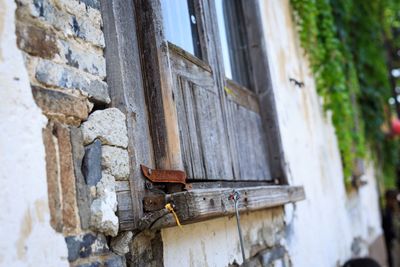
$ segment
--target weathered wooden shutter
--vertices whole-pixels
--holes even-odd
[[[225,84],[228,89],[228,102],[227,107],[228,118],[230,122],[231,138],[231,144],[235,157],[234,159],[237,176],[236,180],[270,180],[271,178],[269,167],[268,153],[266,145],[266,137],[262,123],[262,118],[261,118],[258,98],[256,94],[229,81]]]
[[[225,82],[219,51],[218,34],[213,6],[213,2],[203,1],[194,1],[194,7],[197,17],[202,59],[197,58],[166,40],[162,30],[161,6],[159,1],[138,1],[142,7],[142,14],[137,14],[140,19],[139,30],[142,52],[142,62],[145,67],[144,73],[147,90],[147,100],[150,116],[150,122],[157,168],[167,168],[184,169],[190,179],[203,180],[271,180],[267,142],[258,95],[233,83]]]
[[[169,43],[169,57],[178,121],[179,132],[181,148],[181,156],[185,170],[191,179],[204,179],[227,180],[233,179],[231,155],[229,149],[224,117],[221,102],[221,92],[218,87],[216,80],[217,78],[211,67],[193,56],[185,52]]]

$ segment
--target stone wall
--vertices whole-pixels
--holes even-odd
[[[22,51],[34,99],[48,120],[47,125],[43,130],[43,140],[45,148],[48,191],[50,214],[50,223],[54,230],[64,235],[68,254],[68,260],[72,266],[125,266],[124,253],[119,246],[121,237],[114,239],[117,254],[111,251],[111,238],[118,235],[117,199],[116,188],[118,181],[128,180],[129,171],[129,159],[127,148],[128,144],[125,115],[116,108],[111,108],[106,77],[106,64],[104,56],[104,39],[99,1],[95,0],[80,1],[76,0],[17,0],[16,25],[17,45]],[[123,234],[124,241],[132,235]]]

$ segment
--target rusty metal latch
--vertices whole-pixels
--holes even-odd
[[[143,173],[145,177],[154,183],[173,183],[182,184],[186,190],[191,189],[191,185],[186,183],[187,176],[185,172],[184,171],[176,170],[166,170],[152,169],[147,167],[143,165],[140,165]]]

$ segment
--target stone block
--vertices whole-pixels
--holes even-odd
[[[87,93],[89,97],[93,102],[108,103],[110,102],[110,98],[108,92],[108,87],[105,82],[101,81],[94,77],[90,77],[84,73],[78,70],[49,61],[45,60],[41,60],[36,67],[36,71],[35,76],[38,81],[48,86],[53,86],[63,88],[73,89],[77,89]]]
[[[57,141],[53,133],[53,123],[49,122],[46,128],[43,129],[43,138],[45,149],[46,170],[47,176],[48,194],[48,198],[50,214],[50,223],[53,228],[58,232],[62,232],[63,225],[62,218],[62,200],[59,175],[59,171],[58,146]]]
[[[82,120],[85,120],[88,116],[89,109],[88,107],[88,103],[85,97],[81,97],[72,95],[59,91],[52,90],[46,89],[36,86],[32,86],[32,93],[37,105],[42,109],[43,113],[58,120],[62,122],[74,124],[78,123]]]
[[[118,218],[115,213],[117,209],[117,200],[115,188],[115,181],[114,177],[108,174],[103,172],[102,174],[102,178],[96,187],[97,197],[92,203],[91,208],[91,226],[94,230],[107,234],[105,235],[116,236],[118,232],[119,224]]]
[[[105,260],[104,265],[106,267],[126,267],[125,260],[125,258],[121,256],[115,255],[113,255]]]
[[[56,39],[54,34],[52,30],[46,29],[41,28],[33,25],[26,25],[19,23],[17,23],[16,31],[18,47],[22,50],[33,56],[36,56],[47,59],[51,59],[55,57],[59,52]]]
[[[89,228],[90,218],[90,212],[91,196],[89,188],[86,184],[85,179],[82,172],[82,162],[85,154],[83,144],[83,137],[80,129],[75,127],[71,127],[71,140],[73,155],[74,168],[76,180],[77,194],[77,199],[78,203],[79,213],[81,224],[81,228],[85,230]]]
[[[107,203],[105,198],[97,198],[92,202],[91,209],[91,227],[95,230],[103,233],[110,236],[116,236],[118,232],[118,218],[115,214],[111,207],[112,204]]]
[[[96,0],[88,1],[77,0],[73,1],[69,0],[53,0],[56,6],[57,6],[62,10],[66,10],[67,12],[76,16],[80,16],[92,22],[95,27],[100,28],[102,24],[102,21],[100,9],[100,2]]]
[[[127,150],[117,147],[112,146],[104,145],[102,149],[101,159],[102,167],[112,175],[118,180],[127,180],[129,176],[129,155]]]
[[[101,171],[102,171],[101,162],[101,157],[102,153],[101,142],[100,140],[96,139],[93,143],[85,147],[85,155],[83,161],[83,167],[82,169],[85,177],[86,183],[87,185],[92,186],[96,186],[97,184],[100,180],[102,176]]]
[[[278,261],[283,261],[284,258],[286,254],[286,250],[284,247],[280,246],[275,246],[275,247],[268,249],[259,252],[259,256],[258,256],[262,264],[262,266],[268,266]]]
[[[72,148],[70,136],[70,132],[69,128],[60,124],[55,124],[53,132],[54,132],[57,139],[58,145],[59,161],[60,177],[60,181],[62,197],[62,204],[61,211],[62,209],[63,227],[63,232],[66,234],[73,234],[80,231],[80,219],[78,210],[76,182],[75,178],[73,158],[72,152]]]
[[[104,48],[105,44],[104,37],[101,27],[101,21],[97,23],[86,16],[87,12],[83,13],[78,16],[69,13],[60,6],[53,5],[52,1],[48,0],[35,0],[26,4],[28,4],[27,8],[30,15],[37,18],[43,22],[54,27],[54,28],[63,33],[64,36],[75,36],[92,44],[99,47]],[[25,0],[20,2],[26,2]]]
[[[90,144],[97,138],[105,145],[109,145],[121,147],[126,148],[128,144],[128,140],[125,115],[117,108],[110,108],[108,109],[95,111],[89,116],[87,121],[83,123],[81,127],[82,129],[85,144]]]
[[[113,238],[110,245],[113,252],[114,252],[118,255],[122,256],[129,252],[129,246],[132,240],[133,234],[132,232],[129,231],[125,232],[119,233],[117,237]]]
[[[76,260],[80,258],[86,258],[93,255],[98,255],[106,253],[109,251],[106,238],[101,234],[86,233],[88,234],[84,234],[73,236],[67,236],[65,239],[67,245],[68,253],[68,260],[71,262]]]
[[[88,6],[92,8],[100,10],[100,1],[98,0],[79,0],[82,2],[86,4],[86,6]]]
[[[109,173],[102,172],[102,177],[98,184],[96,186],[96,197],[99,198],[103,198],[105,202],[109,205],[114,212],[117,210],[117,206],[116,187],[116,182],[113,176],[108,174]]]
[[[103,33],[100,25],[94,25],[93,22],[89,20],[84,17],[77,16],[73,16],[72,19],[73,31],[75,35],[75,36],[91,43],[102,48],[106,47],[105,46],[105,41]]]
[[[54,7],[50,0],[35,0],[31,1],[28,1],[28,9],[30,15],[37,18],[43,22],[47,23],[47,24],[52,26],[56,29],[62,31],[66,35],[72,35],[73,33],[71,30],[71,24],[70,26],[71,16],[67,13],[63,12]]]
[[[94,260],[94,261],[87,263],[80,264],[76,265],[72,265],[75,267],[101,267],[101,263],[97,260]]]
[[[93,52],[85,46],[79,47],[72,45],[70,41],[60,40],[58,41],[60,48],[60,54],[64,60],[65,63],[80,70],[90,73],[90,74],[98,76],[103,80],[106,76],[106,66],[105,59],[103,55],[97,52]]]

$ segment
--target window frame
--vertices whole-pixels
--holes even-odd
[[[144,164],[161,169],[183,169],[180,153],[180,140],[171,79],[169,70],[164,67],[169,63],[164,53],[167,48],[162,35],[162,21],[160,21],[160,0],[135,0],[131,1],[117,0],[113,1],[101,0],[106,46],[107,79],[112,100],[111,106],[120,108],[127,116],[131,170],[129,181],[119,183],[117,189],[118,203],[118,215],[120,219],[120,230],[140,229],[144,221],[155,213],[145,213],[143,206],[144,198],[149,195],[144,177],[140,172],[139,164]],[[251,200],[252,194],[265,196],[262,203],[256,203],[254,207],[244,202],[240,204],[240,210],[253,210],[281,205],[304,199],[304,189],[300,187],[288,186],[284,162],[284,156],[278,124],[278,119],[269,71],[263,28],[257,0],[248,0],[243,8],[251,50],[249,54],[252,67],[251,75],[254,82],[254,94],[258,95],[260,111],[269,149],[271,175],[276,178],[278,186],[261,186],[257,185],[244,187],[240,182],[234,182],[219,186],[217,182],[212,182],[211,188],[176,193],[165,196],[165,201],[177,200],[180,196],[198,198],[200,202],[205,199],[199,196],[206,194],[215,198],[225,199],[227,192],[235,188],[249,194],[246,201]],[[195,0],[195,9],[198,15],[199,35],[205,37],[200,40],[202,56],[210,66],[223,63],[221,56],[216,53],[219,40],[215,9],[211,0]],[[218,211],[210,209],[210,212],[183,218],[184,224],[230,214],[232,210]],[[157,228],[175,225],[174,219],[169,215],[157,223]],[[176,209],[179,216],[188,207],[182,203]],[[220,72],[221,81],[225,81],[224,72]],[[149,113],[155,113],[160,116],[150,116]],[[210,51],[207,47],[214,47]],[[224,89],[225,84],[219,86]],[[196,203],[197,199],[191,199]]]

